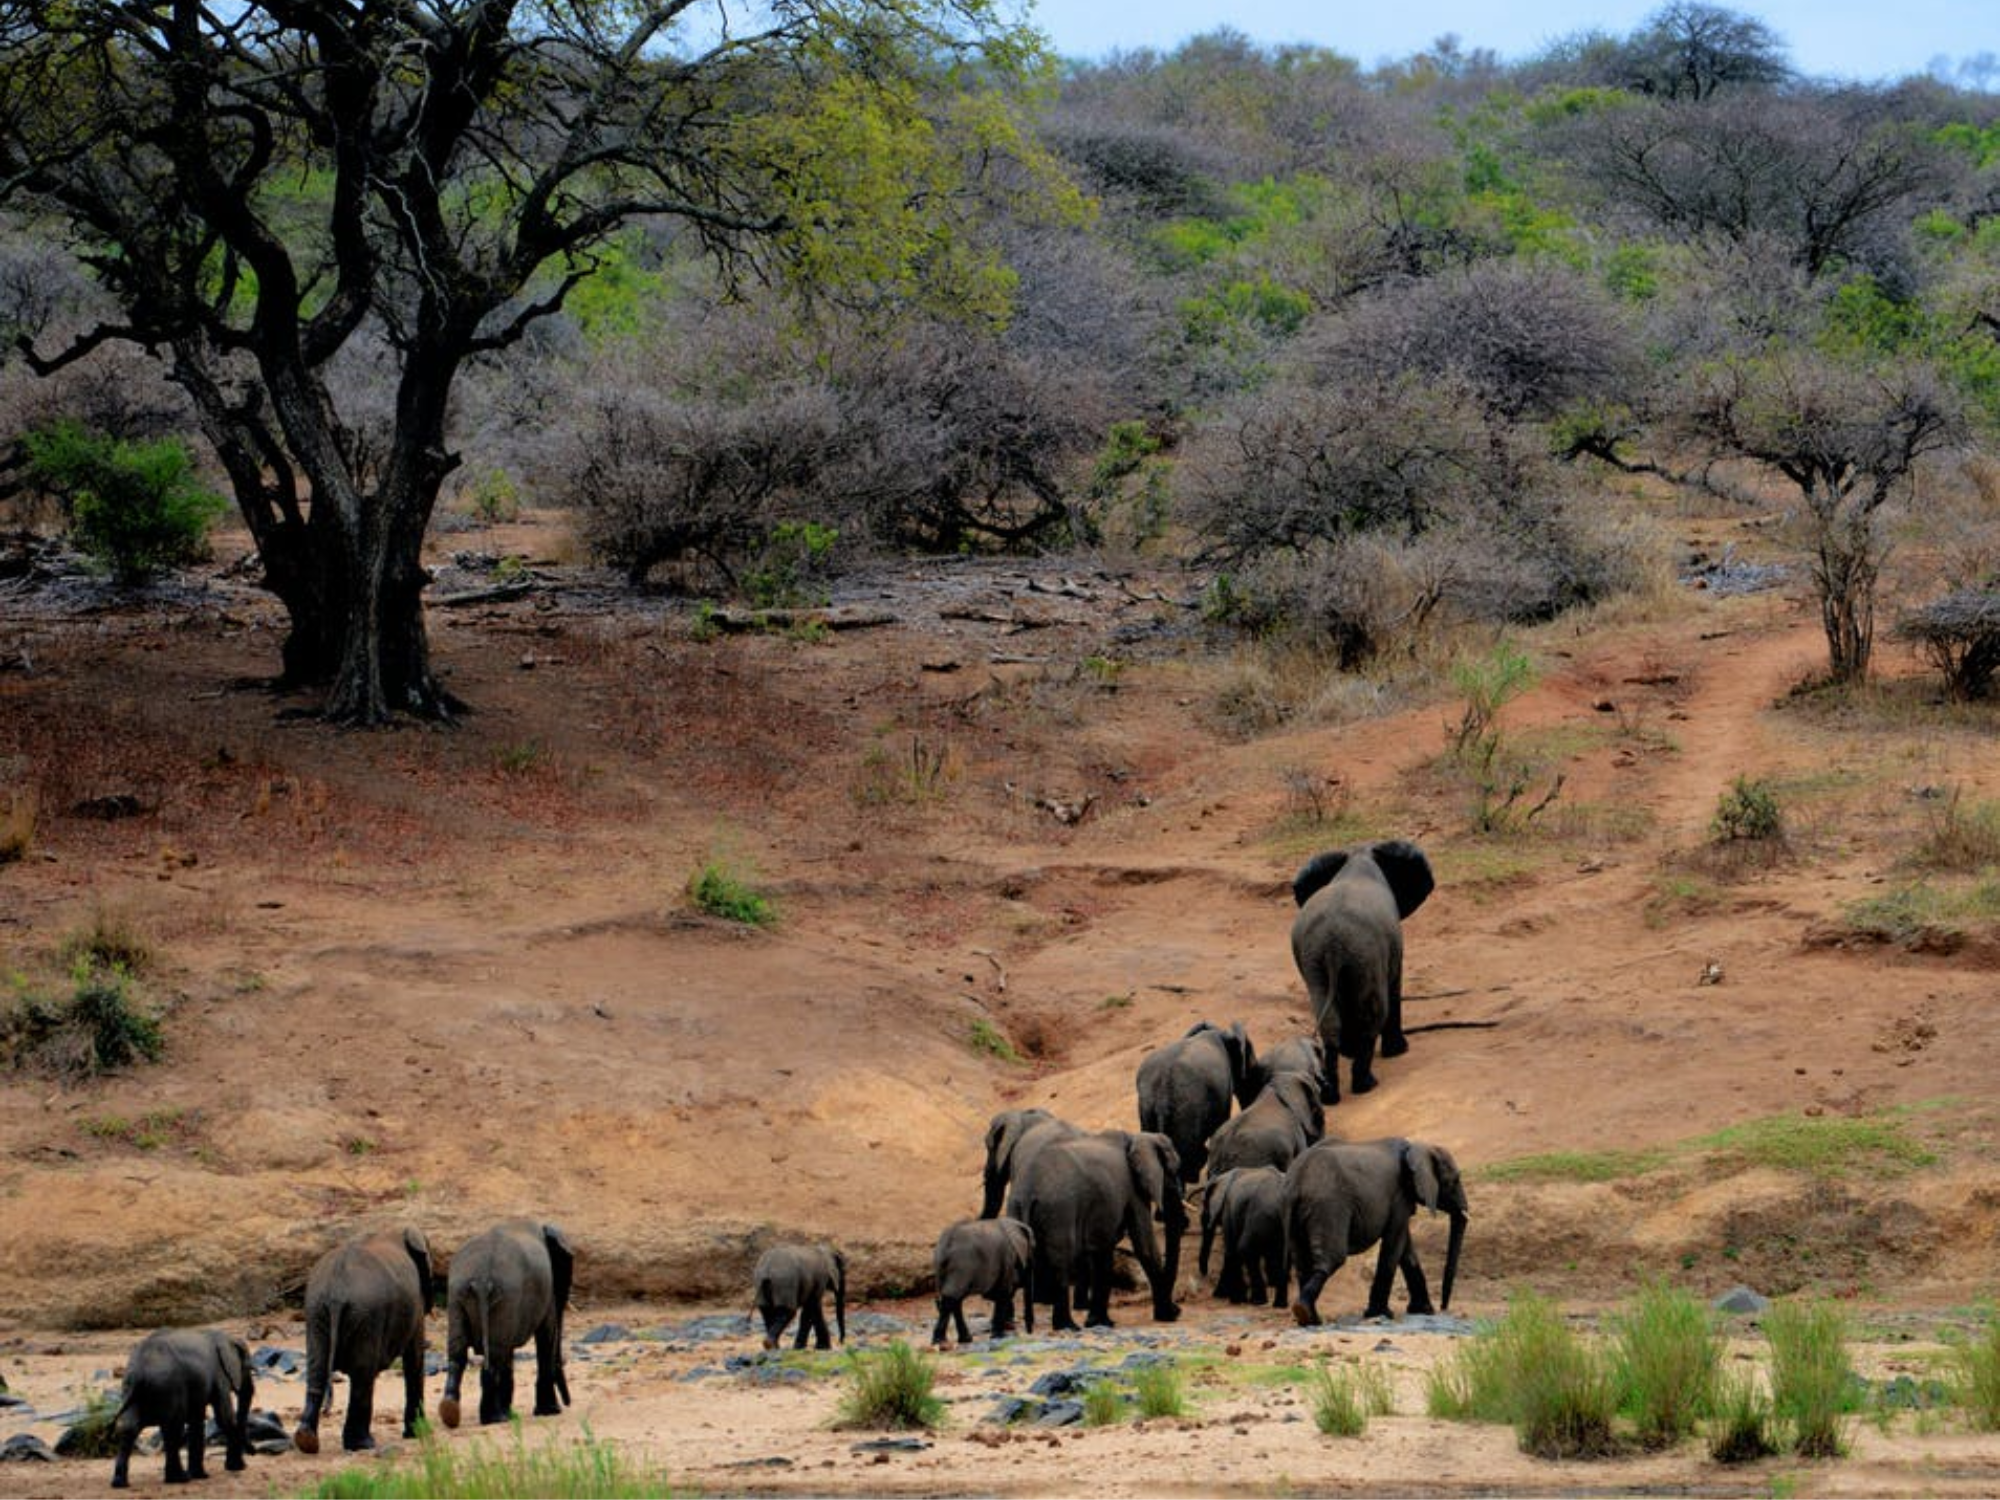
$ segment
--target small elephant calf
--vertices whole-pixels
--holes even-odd
[[[947,1227],[940,1235],[933,1254],[938,1316],[932,1335],[933,1345],[944,1346],[948,1323],[954,1323],[959,1343],[972,1342],[963,1309],[966,1298],[977,1296],[991,1299],[993,1307],[989,1336],[997,1340],[1011,1332],[1014,1293],[1017,1287],[1023,1292],[1023,1315],[1026,1332],[1033,1333],[1033,1234],[1026,1224],[1012,1218],[964,1220]]]
[[[810,1334],[820,1350],[832,1347],[821,1301],[830,1290],[833,1297],[840,1340],[845,1343],[846,1260],[842,1253],[828,1245],[808,1246],[782,1243],[763,1252],[753,1271],[754,1303],[764,1325],[764,1348],[774,1350],[795,1313],[799,1320],[794,1348],[803,1349]]]
[[[207,1409],[212,1408],[226,1443],[225,1467],[233,1472],[245,1469],[246,1429],[254,1388],[247,1344],[219,1330],[159,1330],[142,1340],[127,1361],[121,1403],[112,1425],[116,1446],[111,1488],[128,1488],[129,1463],[140,1432],[147,1426],[159,1426],[165,1454],[165,1482],[173,1485],[207,1477],[204,1460]]]

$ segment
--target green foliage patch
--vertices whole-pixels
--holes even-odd
[[[208,528],[229,508],[224,498],[199,482],[191,449],[179,438],[137,443],[92,432],[79,422],[66,420],[27,434],[23,440],[30,482],[58,497],[77,545],[122,583],[141,583],[161,572],[206,556]]]
[[[635,1464],[616,1447],[587,1433],[575,1441],[553,1441],[532,1449],[527,1446],[521,1421],[515,1418],[510,1446],[479,1439],[463,1443],[448,1442],[426,1432],[414,1458],[355,1464],[325,1477],[305,1494],[319,1500],[451,1500],[528,1500],[534,1496],[552,1500],[638,1500],[675,1493],[662,1473]]]
[[[945,1413],[942,1401],[933,1394],[935,1363],[899,1339],[880,1352],[855,1351],[848,1356],[848,1387],[840,1406],[838,1422],[843,1427],[877,1430],[933,1429],[941,1425]]]

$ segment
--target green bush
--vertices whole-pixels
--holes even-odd
[[[1669,1447],[1692,1433],[1710,1402],[1721,1357],[1721,1340],[1708,1307],[1688,1293],[1652,1282],[1622,1311],[1609,1318],[1621,1410],[1634,1420],[1640,1442],[1651,1447]]]
[[[1954,1398],[1966,1410],[1969,1423],[1979,1431],[2000,1431],[2000,1314],[1989,1313],[1984,1326],[1977,1335],[1956,1345],[1952,1352]]]
[[[1712,837],[1718,842],[1775,842],[1783,837],[1782,811],[1775,791],[1768,781],[1739,775],[1720,798],[1711,826]]]
[[[1363,1435],[1370,1418],[1393,1413],[1393,1394],[1386,1373],[1376,1365],[1357,1365],[1334,1368],[1323,1365],[1316,1369],[1308,1388],[1315,1424],[1324,1435],[1350,1437]]]
[[[1754,1371],[1719,1371],[1712,1394],[1708,1430],[1708,1449],[1711,1459],[1724,1464],[1752,1462],[1773,1454],[1777,1450],[1771,1434],[1772,1414],[1770,1401],[1760,1389]]]
[[[1845,1451],[1843,1431],[1852,1393],[1844,1314],[1834,1304],[1779,1301],[1764,1318],[1764,1330],[1771,1346],[1772,1409],[1776,1422],[1802,1457],[1835,1457]]]
[[[414,1461],[359,1464],[329,1474],[307,1493],[319,1500],[374,1500],[378,1497],[406,1497],[410,1500],[458,1500],[462,1497],[490,1497],[494,1500],[524,1500],[528,1497],[549,1497],[553,1500],[626,1500],[670,1494],[663,1475],[636,1467],[617,1449],[587,1433],[574,1443],[552,1441],[534,1450],[527,1449],[517,1417],[510,1450],[481,1440],[457,1445],[426,1434]]]
[[[228,507],[225,499],[200,484],[189,447],[177,438],[137,443],[92,433],[77,422],[65,421],[25,436],[28,480],[59,498],[76,544],[123,583],[139,583],[166,569],[202,558],[209,528]]]
[[[1186,1416],[1188,1412],[1188,1401],[1180,1369],[1170,1361],[1144,1366],[1135,1371],[1132,1379],[1138,1413],[1143,1418]]]
[[[935,1370],[932,1362],[899,1339],[877,1353],[854,1352],[848,1356],[849,1386],[840,1406],[839,1425],[852,1428],[900,1430],[936,1428],[943,1421],[943,1404],[933,1393]]]
[[[95,1076],[159,1058],[165,1045],[160,1021],[134,1001],[129,975],[121,967],[100,967],[81,958],[72,967],[70,993],[60,999],[25,990],[11,1011],[0,1021],[0,1048],[17,1064],[29,1064],[64,1077],[77,1078]]]
[[[719,856],[712,856],[690,876],[687,887],[688,898],[699,911],[731,921],[754,926],[772,926],[779,916],[775,903],[753,885],[747,876],[737,871]]]

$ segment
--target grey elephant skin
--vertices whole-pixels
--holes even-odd
[[[1318,1034],[1288,1039],[1257,1059],[1250,1093],[1252,1100],[1280,1074],[1297,1073],[1308,1078],[1317,1097],[1324,1099],[1329,1085],[1325,1044]]]
[[[1214,1293],[1232,1303],[1283,1305],[1289,1280],[1289,1245],[1285,1212],[1285,1171],[1271,1165],[1233,1169],[1207,1181],[1203,1197],[1199,1268],[1204,1279],[1209,1275],[1213,1243],[1219,1235],[1224,1250]]]
[[[1014,1293],[1021,1290],[1024,1331],[1034,1332],[1033,1234],[1025,1222],[1006,1218],[961,1220],[942,1231],[934,1248],[933,1258],[938,1316],[932,1334],[933,1345],[945,1344],[948,1324],[954,1326],[960,1344],[972,1341],[964,1313],[964,1302],[971,1297],[985,1297],[993,1303],[989,1337],[999,1339],[1011,1332]]]
[[[1421,906],[1436,886],[1431,866],[1419,846],[1405,840],[1391,840],[1320,853],[1301,868],[1292,885],[1298,909],[1291,932],[1292,955],[1310,996],[1315,1023],[1324,1042],[1328,1064],[1323,1103],[1338,1103],[1337,1057],[1350,1058],[1350,1090],[1359,1095],[1376,1087],[1373,1066],[1379,1038],[1383,1057],[1394,1057],[1408,1051],[1402,1020],[1403,922]]]
[[[1060,1331],[1076,1329],[1071,1306],[1071,1277],[1081,1274],[1086,1284],[1087,1326],[1111,1326],[1109,1299],[1113,1253],[1121,1240],[1129,1240],[1149,1283],[1156,1320],[1173,1321],[1181,1311],[1172,1298],[1187,1213],[1179,1189],[1179,1162],[1172,1142],[1162,1133],[1107,1131],[1051,1143],[1014,1182],[1006,1213],[1030,1226],[1035,1242],[1034,1283],[1036,1297],[1053,1305],[1052,1327]],[[1156,1210],[1164,1220],[1166,1245],[1164,1257],[1152,1229]]]
[[[421,1232],[413,1229],[358,1237],[328,1251],[314,1266],[308,1278],[305,1302],[307,1355],[306,1400],[293,1442],[302,1452],[319,1451],[318,1426],[334,1372],[349,1376],[349,1407],[343,1425],[342,1446],[350,1452],[374,1447],[370,1430],[376,1377],[401,1360],[404,1384],[403,1436],[413,1437],[422,1414],[426,1315],[434,1297],[429,1245]]]
[[[1285,1170],[1297,1156],[1325,1136],[1325,1114],[1312,1080],[1302,1073],[1282,1073],[1273,1078],[1246,1111],[1225,1123],[1209,1142],[1209,1170],[1213,1177],[1237,1169],[1266,1165]]]
[[[1041,1107],[1001,1111],[992,1116],[986,1132],[981,1217],[991,1219],[999,1216],[1009,1184],[1028,1167],[1040,1151],[1053,1142],[1082,1136],[1085,1132]]]
[[[129,1462],[141,1430],[149,1426],[159,1427],[165,1455],[165,1483],[174,1484],[207,1477],[204,1456],[207,1411],[212,1408],[226,1444],[225,1468],[234,1472],[246,1468],[246,1428],[254,1390],[249,1351],[244,1341],[218,1330],[159,1330],[140,1341],[127,1361],[120,1404],[113,1423],[115,1457],[110,1486],[116,1490],[129,1487]]]
[[[1390,1317],[1389,1296],[1398,1268],[1403,1275],[1410,1314],[1427,1314],[1449,1306],[1469,1212],[1460,1173],[1448,1150],[1419,1141],[1392,1138],[1361,1143],[1323,1142],[1301,1155],[1286,1173],[1285,1203],[1292,1267],[1299,1284],[1292,1311],[1297,1322],[1309,1326],[1320,1322],[1317,1300],[1326,1283],[1348,1257],[1380,1244],[1364,1317]],[[1409,1228],[1419,1206],[1449,1215],[1450,1231],[1439,1306],[1433,1307]]]
[[[1180,1179],[1190,1185],[1199,1180],[1206,1163],[1208,1139],[1230,1116],[1233,1103],[1248,1107],[1258,1091],[1256,1052],[1245,1029],[1239,1021],[1225,1029],[1203,1020],[1180,1038],[1146,1055],[1135,1076],[1141,1130],[1165,1134],[1174,1144],[1180,1160]]]
[[[572,1284],[574,1257],[569,1241],[559,1226],[519,1217],[496,1225],[466,1242],[452,1258],[447,1276],[447,1372],[438,1414],[448,1428],[459,1425],[461,1384],[470,1353],[481,1353],[479,1421],[483,1425],[505,1421],[513,1414],[514,1352],[532,1339],[536,1355],[535,1416],[556,1415],[570,1400],[563,1364],[563,1322]]]
[[[840,1341],[845,1344],[846,1257],[831,1245],[776,1245],[762,1253],[753,1271],[753,1302],[764,1326],[764,1348],[775,1349],[795,1314],[799,1318],[794,1348],[805,1349],[809,1335],[820,1350],[832,1347],[823,1304],[828,1294],[833,1298]]]

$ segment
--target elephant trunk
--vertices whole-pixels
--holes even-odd
[[[983,1199],[980,1217],[985,1220],[999,1217],[1006,1186],[1006,1178],[990,1168],[983,1174]]]
[[[1439,1306],[1440,1311],[1448,1311],[1467,1223],[1467,1216],[1461,1212],[1454,1212],[1451,1216]]]

